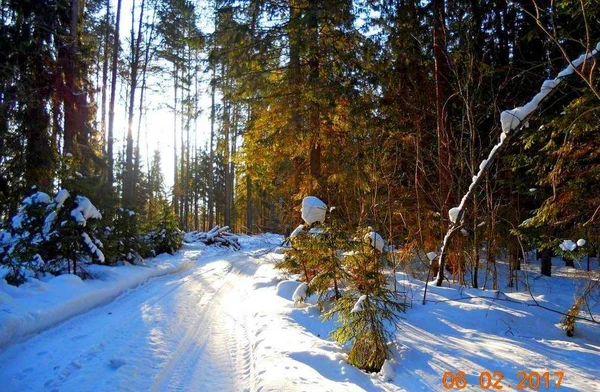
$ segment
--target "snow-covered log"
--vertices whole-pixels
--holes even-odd
[[[209,245],[216,245],[230,248],[234,250],[240,250],[241,248],[238,236],[230,232],[230,228],[226,226],[221,227],[217,225],[207,232],[202,232],[194,231],[186,233],[184,237],[184,242],[191,243],[200,242]]]

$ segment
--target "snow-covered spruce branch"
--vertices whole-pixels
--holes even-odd
[[[501,113],[500,120],[502,128],[502,132],[500,136],[500,140],[492,149],[487,158],[481,162],[477,175],[473,176],[472,181],[467,191],[464,195],[459,205],[450,209],[448,213],[451,223],[444,237],[439,257],[439,266],[438,275],[436,279],[436,285],[441,286],[444,276],[444,266],[448,247],[453,234],[462,227],[462,219],[464,215],[466,203],[472,195],[496,157],[509,143],[510,139],[524,127],[528,124],[528,120],[545,100],[553,93],[564,78],[574,73],[576,69],[589,60],[598,56],[600,49],[600,41],[594,50],[589,53],[583,54],[573,61],[564,69],[558,74],[556,78],[544,81],[539,92],[527,104],[510,110],[506,110]],[[425,288],[423,303],[425,302],[427,289]]]

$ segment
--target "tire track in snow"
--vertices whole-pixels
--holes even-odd
[[[15,369],[9,382],[3,385],[4,390],[13,391],[46,390],[50,391],[67,390],[78,390],[78,380],[87,378],[93,380],[102,375],[89,369],[106,367],[116,370],[125,363],[119,356],[115,356],[115,347],[131,346],[131,326],[138,324],[139,313],[132,311],[132,303],[151,308],[165,298],[177,291],[188,279],[188,270],[171,275],[164,275],[152,278],[138,287],[126,291],[109,304],[101,306],[67,320],[26,340],[4,350],[7,355],[0,360],[0,366],[4,369]],[[191,249],[183,253],[183,258],[189,260],[197,260],[199,251]],[[37,377],[31,377],[30,371],[34,368],[43,372]],[[45,368],[39,368],[43,364]]]
[[[253,354],[249,342],[247,326],[251,316],[243,307],[244,296],[250,290],[252,277],[257,267],[250,261],[251,253],[228,253],[203,258],[188,270],[171,275],[154,278],[142,285],[125,293],[112,302],[66,321],[53,328],[0,352],[0,366],[9,383],[3,385],[3,391],[80,391],[92,386],[97,390],[139,391],[144,390],[166,391],[253,390],[252,369]],[[183,258],[195,259],[197,250],[184,251]],[[34,367],[36,376],[31,376]]]
[[[229,258],[231,263],[230,268],[222,279],[218,280],[219,285],[206,293],[203,301],[206,305],[198,313],[193,324],[189,326],[187,332],[179,342],[169,360],[154,380],[152,391],[195,391],[199,390],[232,391],[254,390],[253,375],[253,356],[248,334],[248,313],[244,307],[244,300],[247,296],[256,266],[248,260],[249,254],[241,254]],[[203,287],[207,284],[200,282]],[[190,313],[195,310],[190,308]]]

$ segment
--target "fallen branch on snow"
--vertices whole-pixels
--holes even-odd
[[[231,233],[229,226],[225,226],[221,227],[217,225],[207,232],[203,232],[193,231],[185,234],[184,241],[188,243],[201,242],[207,245],[216,245],[230,248],[234,250],[240,250],[239,237]]]

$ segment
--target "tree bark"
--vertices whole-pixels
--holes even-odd
[[[116,95],[116,89],[118,70],[119,46],[120,40],[119,33],[120,27],[121,5],[122,0],[117,0],[117,6],[115,20],[115,30],[113,44],[113,55],[111,67],[111,91],[109,105],[109,112],[108,133],[107,142],[108,168],[109,173],[108,178],[111,189],[114,182],[114,156],[113,152],[114,138],[114,118],[115,114],[114,111]]]
[[[551,276],[552,266],[552,251],[550,248],[546,248],[541,251],[541,273],[542,275],[550,277]]]
[[[216,64],[213,64],[211,86],[211,105],[210,126],[209,157],[208,180],[208,225],[211,229],[214,225],[214,210],[215,195],[214,186],[215,188],[214,179],[214,160],[215,158],[214,149],[216,105],[215,101],[216,91]]]
[[[441,213],[445,214],[448,209],[451,196],[451,188],[452,176],[450,142],[450,135],[448,113],[446,106],[448,98],[448,91],[447,86],[449,78],[449,68],[446,38],[445,11],[445,0],[433,0],[434,16],[433,45],[434,52],[436,107],[436,124],[438,147],[438,158],[439,162],[438,173]]]
[[[310,36],[309,53],[309,60],[308,58],[311,92],[312,97],[309,108],[309,120],[311,136],[309,140],[309,157],[311,181],[309,188],[312,193],[318,196],[324,192],[320,189],[321,175],[320,114],[321,107],[318,100],[320,84],[319,65],[319,21],[318,8],[319,2],[316,0],[309,0],[308,28]]]

